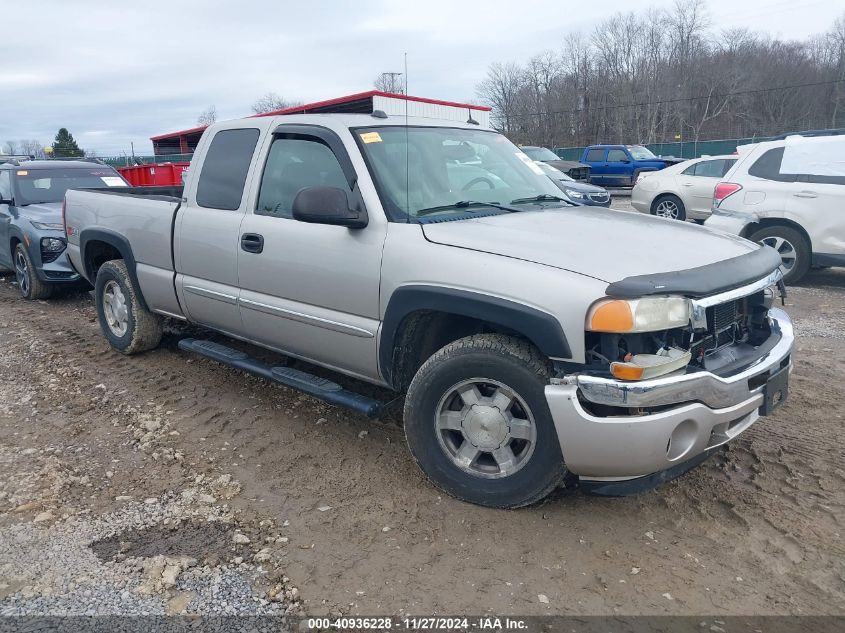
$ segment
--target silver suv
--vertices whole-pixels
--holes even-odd
[[[706,226],[727,231],[773,247],[781,254],[785,283],[797,283],[811,267],[845,266],[845,161],[845,136],[822,136],[814,137],[790,136],[785,139],[741,147],[739,159],[715,188],[711,218],[706,221]]]

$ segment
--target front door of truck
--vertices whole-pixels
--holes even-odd
[[[303,187],[328,186],[343,189],[350,200],[361,200],[355,172],[340,139],[330,130],[310,125],[285,124],[279,127],[272,139],[253,204],[244,217],[238,256],[241,316],[244,329],[251,339],[289,354],[330,366],[339,366],[348,372],[371,378],[377,377],[377,332],[379,324],[379,291],[381,258],[387,225],[382,218],[371,218],[369,225],[361,229],[302,222],[292,219],[292,200]]]
[[[259,130],[251,128],[221,130],[214,135],[204,156],[200,161],[201,168],[196,187],[178,212],[175,236],[175,249],[177,276],[177,289],[183,309],[192,321],[226,332],[240,335],[242,330],[238,302],[238,257],[240,245],[240,229],[245,210],[244,190],[259,137]]]

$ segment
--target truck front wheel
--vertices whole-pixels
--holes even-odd
[[[98,317],[101,328],[111,347],[120,352],[129,355],[149,350],[159,345],[163,332],[162,317],[147,310],[140,303],[123,260],[112,260],[103,264],[97,272],[95,286],[95,298]]]
[[[521,507],[541,500],[562,483],[566,473],[561,451],[544,393],[548,378],[546,361],[532,345],[515,338],[501,335],[481,334],[460,339],[442,348],[426,361],[415,375],[408,390],[404,412],[406,438],[412,455],[431,481],[449,494],[469,502],[490,507],[509,508]]]

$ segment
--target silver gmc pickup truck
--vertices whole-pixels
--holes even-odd
[[[210,126],[195,153],[184,189],[69,190],[65,203],[65,227],[72,266],[93,284],[101,329],[113,348],[130,355],[159,345],[164,317],[190,321],[232,337],[405,394],[404,425],[411,454],[435,485],[463,500],[495,507],[518,507],[540,500],[567,479],[596,494],[629,494],[678,477],[786,399],[794,334],[787,314],[772,305],[784,291],[775,250],[705,228],[640,215],[568,203],[533,161],[503,136],[474,124],[387,116],[376,112],[250,118]],[[332,381],[278,362],[276,367],[218,341],[182,339],[179,347],[373,417],[380,414],[383,403]]]

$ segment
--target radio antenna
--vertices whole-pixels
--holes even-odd
[[[410,224],[410,194],[409,189],[410,185],[409,154],[409,131],[408,108],[408,70],[407,51],[404,54],[404,66],[405,120],[406,159],[406,222]]]

